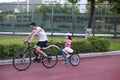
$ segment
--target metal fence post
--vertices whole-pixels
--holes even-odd
[[[13,18],[11,19],[12,23],[11,25],[13,30],[12,29],[13,32],[13,36],[15,33],[15,25],[14,27],[15,23],[14,22],[15,18],[14,11],[13,13]]]
[[[74,15],[74,11],[75,7],[74,9],[75,4],[72,4],[72,30],[73,28],[72,33],[73,36],[74,32],[74,17],[75,19]]]
[[[114,30],[114,37],[116,37],[117,33],[117,15],[115,13],[114,22],[115,23]]]
[[[34,5],[32,3],[32,23],[34,20]]]
[[[54,27],[54,23],[53,19],[54,13],[54,7],[52,3],[52,35],[53,37]]]
[[[95,36],[95,35],[96,31],[95,33],[96,25],[95,27],[96,22],[95,17],[95,12],[94,14],[92,27],[93,36]]]
[[[13,28],[12,32],[13,30],[13,36],[15,33],[15,28],[14,23],[14,19],[12,19],[12,30]]]

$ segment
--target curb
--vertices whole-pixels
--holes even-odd
[[[116,51],[112,51],[108,52],[101,52],[93,53],[89,53],[79,54],[81,58],[88,57],[97,57],[102,56],[115,55],[120,55],[120,50]]]
[[[90,53],[79,54],[81,58],[94,57],[104,56],[113,55],[120,55],[120,50],[116,51],[104,52]],[[12,59],[8,59],[10,60],[0,60],[0,65],[12,64]],[[57,56],[60,58],[58,59],[63,59],[63,57],[61,56]]]

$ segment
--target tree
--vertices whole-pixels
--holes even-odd
[[[73,6],[65,4],[62,6],[59,5],[61,4],[42,4],[42,5],[37,7],[35,11],[36,12],[52,12],[52,6],[53,8],[55,13],[72,13],[72,9],[70,8]],[[79,8],[78,6],[75,6],[75,13],[80,13]]]
[[[94,12],[95,12],[95,0],[90,0],[91,1],[90,18],[89,18],[89,24],[88,24],[88,28],[86,29],[86,35],[85,38],[86,38],[91,35],[91,32],[92,32],[93,22],[94,22]],[[89,1],[89,0],[88,0]]]
[[[97,2],[101,3],[105,1],[106,1],[110,2],[108,3],[112,5],[110,8],[110,12],[113,13],[115,13],[120,14],[120,7],[119,3],[120,5],[120,0],[97,0]]]
[[[79,1],[77,0],[69,0],[67,1],[73,4],[75,4]]]
[[[116,3],[115,2],[114,5],[113,4],[110,10],[112,14],[113,13],[120,14],[120,4]]]
[[[73,7],[72,5],[72,27],[73,29],[72,32],[73,30],[72,34],[73,36],[74,30],[74,17],[75,5],[77,2],[77,0],[68,0],[68,2],[72,3]]]
[[[95,4],[95,0],[89,0],[87,1],[91,1],[91,6],[90,15],[88,27],[86,30],[86,34],[85,38],[86,38],[91,34],[94,20],[94,16]],[[67,1],[73,3],[71,4],[76,4],[77,2],[77,0],[69,0]]]

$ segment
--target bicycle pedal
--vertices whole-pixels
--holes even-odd
[[[70,59],[72,57],[70,56],[66,58]]]
[[[51,60],[53,58],[49,57],[48,56],[48,60]]]

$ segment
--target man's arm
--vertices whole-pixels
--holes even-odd
[[[27,41],[31,42],[34,37],[37,33],[42,31],[42,29],[40,29],[35,32],[33,32],[28,36]]]
[[[31,42],[34,37],[36,33],[34,32],[33,32],[27,37],[27,41]]]

